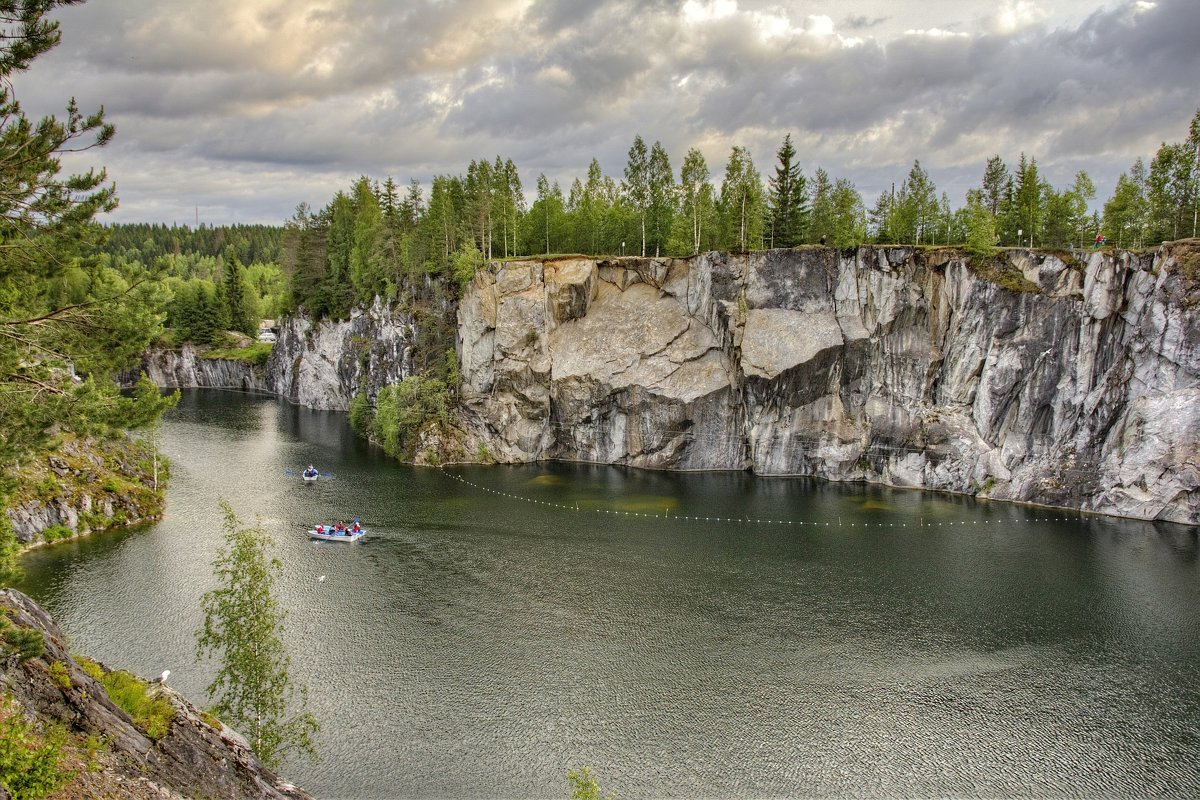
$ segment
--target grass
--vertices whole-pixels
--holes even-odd
[[[256,342],[246,347],[209,350],[202,355],[203,359],[213,360],[217,359],[237,361],[255,365],[261,365],[266,363],[272,351],[273,345],[268,342]]]
[[[66,666],[63,662],[55,660],[49,664],[48,670],[53,682],[63,690],[69,690],[72,685],[70,677]]]
[[[130,673],[122,670],[106,671],[97,663],[85,657],[77,657],[78,662],[85,672],[103,684],[111,700],[127,713],[137,727],[153,740],[159,740],[168,733],[175,714],[174,709],[165,698],[149,696],[149,683]]]

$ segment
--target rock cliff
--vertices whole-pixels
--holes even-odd
[[[153,348],[143,356],[140,371],[145,373],[154,383],[163,388],[215,388],[266,391],[266,370],[261,366],[235,360],[204,358],[191,343],[187,343],[176,349]],[[125,383],[131,383],[136,376],[129,376]]]
[[[149,442],[130,438],[101,440],[62,433],[52,452],[40,453],[27,459],[15,477],[13,493],[4,511],[19,543],[28,546],[51,542],[100,530],[130,525],[161,518],[165,497],[158,487],[164,486],[169,476],[169,464],[157,456]]]
[[[1148,519],[1200,523],[1200,245],[1192,241],[1165,245],[1153,254],[1011,252],[974,267],[956,252],[868,246],[849,253],[815,247],[740,255],[710,253],[687,259],[577,259],[496,263],[476,275],[458,310],[464,427],[500,461],[566,459],[668,469],[751,469],[762,475],[806,475],[966,493]]]
[[[282,320],[279,336],[267,365],[266,388],[296,404],[318,409],[347,410],[351,400],[360,390],[373,399],[382,387],[398,382],[412,373],[412,352],[416,337],[416,326],[410,316],[377,298],[370,308],[354,308],[346,321],[314,320],[304,313]]]
[[[166,700],[174,713],[164,734],[150,737],[109,696],[103,684],[74,659],[62,632],[45,612],[19,591],[0,590],[0,605],[7,632],[36,632],[44,643],[44,653],[24,659],[6,647],[0,661],[0,685],[22,715],[38,730],[66,729],[65,758],[77,750],[88,762],[56,796],[72,797],[173,798],[193,797],[238,799],[255,798],[304,800],[310,795],[289,784],[261,764],[239,734],[200,712],[185,698],[161,682],[149,685],[149,695]]]

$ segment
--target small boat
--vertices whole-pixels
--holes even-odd
[[[320,526],[314,529],[309,529],[308,533],[310,538],[324,541],[353,542],[363,537],[366,533],[366,529],[360,526],[356,527],[345,528],[339,531],[335,527],[329,526]]]
[[[302,471],[301,475],[305,482],[313,482],[317,480],[319,476],[319,471],[310,466],[310,467]]]

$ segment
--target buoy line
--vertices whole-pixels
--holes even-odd
[[[878,522],[843,522],[839,516],[837,521],[812,521],[742,516],[738,517],[637,512],[597,508],[580,508],[579,506],[540,500],[526,496],[500,491],[475,483],[448,471],[442,466],[437,467],[447,477],[479,491],[516,501],[529,504],[588,514],[699,522],[757,525],[776,525],[784,527],[837,528],[904,528],[961,527],[996,524],[1018,524],[1080,521],[1076,519],[1057,517],[1037,517],[1023,520],[997,519],[948,521]]]

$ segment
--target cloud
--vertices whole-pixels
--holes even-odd
[[[888,17],[869,17],[863,14],[851,14],[845,18],[844,24],[848,29],[859,31],[864,31],[875,27],[888,20]]]
[[[59,10],[64,43],[15,80],[18,97],[33,113],[59,113],[72,94],[86,111],[102,104],[118,127],[117,143],[85,158],[106,162],[123,195],[120,219],[154,219],[153,209],[178,207],[177,194],[198,194],[236,221],[240,210],[260,221],[279,221],[302,199],[320,207],[329,197],[285,197],[366,175],[427,180],[434,174],[460,174],[472,158],[512,157],[529,187],[543,170],[566,187],[596,156],[607,174],[619,175],[633,134],[662,141],[677,165],[689,146],[701,147],[717,176],[732,145],[746,145],[765,173],[784,134],[792,133],[807,171],[821,164],[835,177],[849,177],[868,193],[903,177],[915,157],[961,201],[964,176],[981,171],[988,155],[1034,154],[1051,181],[1088,167],[1102,192],[1138,156],[1149,156],[1160,141],[1181,139],[1197,102],[1194,85],[1200,62],[1192,31],[1200,30],[1200,2],[1129,0],[1105,9],[1098,0],[959,2],[951,19],[940,4],[813,1],[802,9],[768,0],[472,0],[400,3],[383,0],[124,0],[119,4],[96,1]],[[218,203],[222,184],[231,195]]]

